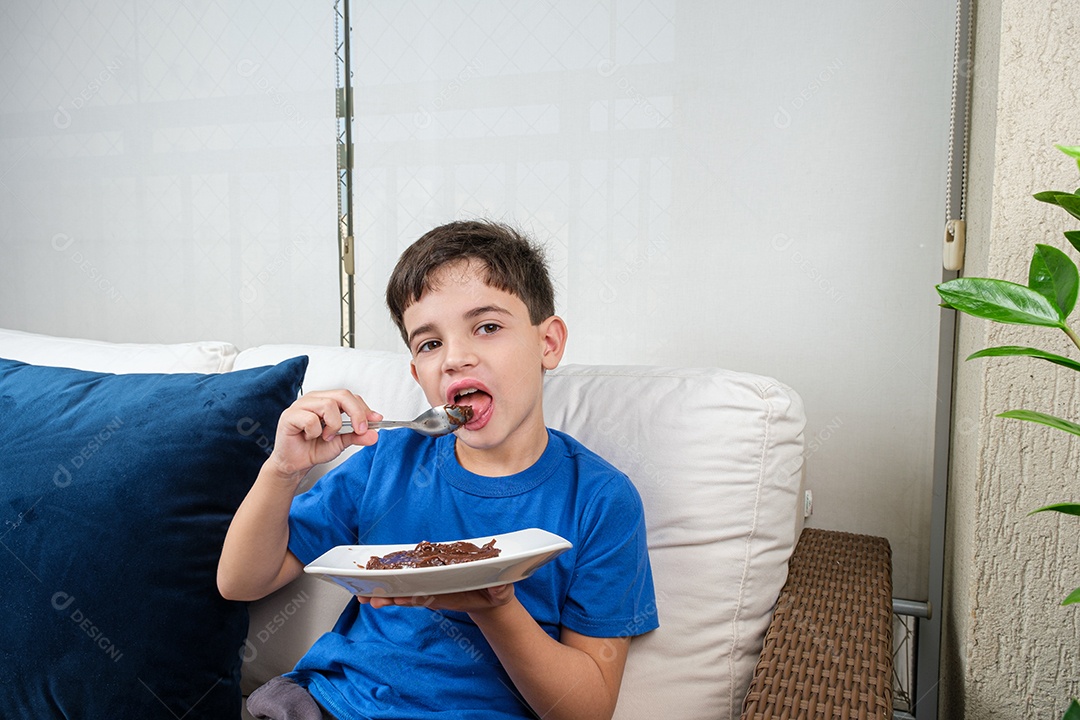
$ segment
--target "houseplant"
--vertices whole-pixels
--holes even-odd
[[[1029,268],[1027,285],[991,278],[958,278],[938,285],[937,290],[945,307],[995,322],[1053,328],[1061,330],[1080,350],[1080,337],[1066,322],[1075,307],[1080,286],[1080,274],[1075,263],[1062,251],[1050,245],[1037,244]],[[983,349],[968,356],[968,360],[983,357],[1028,357],[1043,360],[1080,372],[1080,361],[1032,347],[1001,346]],[[998,416],[1038,423],[1080,436],[1080,424],[1055,416],[1033,410],[1010,410]],[[1037,200],[1058,206],[1080,220],[1080,190],[1075,192],[1061,191],[1046,191],[1033,195]],[[1035,509],[1032,513],[1051,511],[1080,516],[1080,502],[1059,502]],[[1073,699],[1062,720],[1080,720],[1080,704]],[[1080,252],[1080,230],[1067,230],[1064,235],[1073,248]],[[1080,169],[1080,146],[1067,147],[1058,145],[1058,150],[1075,159]],[[1067,605],[1080,602],[1080,586],[1066,596],[1062,604]]]

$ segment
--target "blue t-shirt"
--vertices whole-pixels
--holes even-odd
[[[641,634],[658,626],[642,505],[630,479],[569,436],[550,429],[547,447],[534,466],[507,477],[485,477],[468,472],[456,460],[453,435],[432,439],[407,430],[381,432],[378,444],[361,450],[294,500],[290,516],[290,549],[305,565],[336,545],[413,544],[422,540],[437,542],[507,533],[529,527],[542,528],[568,539],[574,547],[515,585],[516,597],[550,636],[558,639],[561,626],[592,637],[623,637]],[[291,674],[340,720],[452,718],[456,720],[535,717],[520,698],[485,638],[466,613],[403,607],[373,608],[350,601],[331,632],[320,637]]]

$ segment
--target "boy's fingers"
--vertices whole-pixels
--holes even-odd
[[[323,433],[324,425],[321,416],[312,409],[294,405],[284,411],[281,417],[282,430],[287,434],[300,435],[309,440],[317,438]]]
[[[346,390],[335,390],[304,397],[312,397],[313,403],[317,403],[317,411],[322,420],[324,429],[323,438],[328,441],[342,429],[342,414],[350,418],[354,435],[363,436],[367,434],[367,422],[383,418],[380,414],[371,410],[360,396]],[[376,437],[367,437],[365,442],[352,444],[370,444],[375,441]]]
[[[367,432],[366,421],[381,419],[381,415],[370,410],[361,397],[345,390],[310,392],[298,399],[288,411],[288,419],[296,430],[302,432],[306,439],[313,440],[320,437],[326,441],[332,440],[342,428],[344,414],[354,422],[354,433],[363,436]],[[373,436],[360,443],[353,442],[352,444],[371,444],[377,438]],[[295,413],[306,414],[302,419]]]

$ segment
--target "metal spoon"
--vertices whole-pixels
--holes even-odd
[[[472,410],[470,406],[447,405],[439,407],[434,407],[426,411],[413,420],[409,421],[372,421],[367,423],[369,429],[380,429],[404,427],[412,429],[424,435],[436,437],[451,433],[468,423],[472,418]],[[337,434],[353,433],[351,419],[344,418],[342,427]]]

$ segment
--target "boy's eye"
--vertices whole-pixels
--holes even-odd
[[[492,334],[496,332],[501,329],[501,326],[496,323],[488,323],[481,325],[478,329],[479,334]]]
[[[418,345],[416,351],[418,353],[422,353],[429,352],[433,350],[438,348],[440,344],[438,340],[428,340]]]

